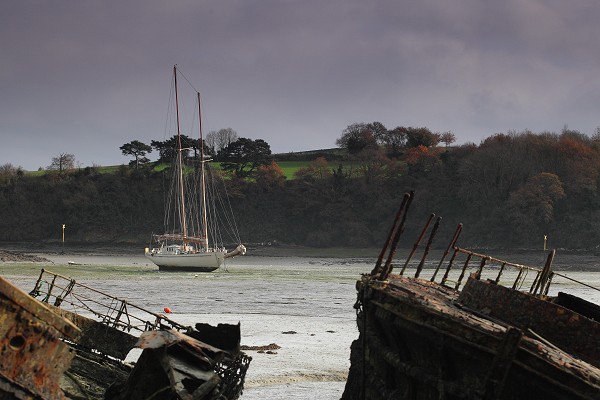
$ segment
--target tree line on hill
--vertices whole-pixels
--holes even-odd
[[[590,136],[566,129],[559,133],[510,132],[491,136],[481,142],[450,146],[455,140],[453,133],[437,134],[426,128],[400,127],[388,129],[378,122],[349,125],[337,141],[340,151],[312,153],[292,179],[286,178],[266,142],[255,166],[240,167],[240,159],[221,159],[222,165],[233,164],[226,170],[228,192],[242,240],[252,243],[276,240],[281,243],[321,247],[338,246],[368,247],[382,245],[405,192],[415,190],[415,196],[401,246],[411,246],[430,213],[436,213],[442,220],[434,247],[445,248],[459,222],[465,225],[459,244],[470,247],[540,249],[546,235],[549,248],[594,249],[600,244],[600,133]],[[92,167],[30,177],[5,166],[0,168],[0,241],[46,240],[59,237],[59,226],[67,224],[67,238],[72,241],[118,241],[147,242],[152,232],[160,231],[163,219],[163,200],[169,177],[165,170],[151,168],[147,161],[142,169],[139,162],[121,167],[114,173],[100,173]],[[236,138],[220,150],[240,140]]]

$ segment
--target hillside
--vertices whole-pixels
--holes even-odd
[[[573,132],[538,135],[526,132],[522,134],[494,135],[478,145],[465,145],[452,148],[423,146],[405,149],[398,157],[389,157],[384,153],[362,152],[352,156],[318,151],[274,156],[281,172],[272,168],[258,173],[250,179],[228,178],[228,191],[242,239],[247,242],[266,242],[319,247],[345,246],[358,247],[377,247],[382,244],[404,193],[413,189],[417,194],[411,209],[411,224],[407,225],[404,246],[410,247],[431,211],[443,217],[435,247],[444,247],[460,221],[466,225],[460,241],[466,246],[505,248],[541,248],[545,234],[550,248],[596,249],[600,242],[600,195],[598,189],[600,178],[600,148],[597,141]],[[40,241],[59,240],[62,223],[67,224],[66,239],[72,242],[106,242],[125,241],[147,243],[152,233],[162,229],[164,191],[168,178],[164,168],[134,169],[122,165],[111,170],[87,168],[62,174],[50,173],[39,175],[11,174],[0,176],[0,241]]]

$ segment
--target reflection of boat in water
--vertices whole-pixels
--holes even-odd
[[[552,270],[553,250],[549,255],[544,268],[535,268],[498,259],[461,248],[457,244],[463,225],[458,227],[440,262],[427,263],[426,259],[441,219],[429,230],[430,218],[407,259],[401,262],[393,258],[413,195],[406,195],[385,245],[372,272],[357,283],[358,299],[356,304],[359,338],[352,344],[350,370],[342,400],[373,399],[600,399],[600,307],[564,292],[552,297],[548,295],[553,280],[567,279],[571,282],[580,283]],[[429,240],[418,265],[410,265],[421,238],[430,230]],[[407,276],[414,266],[414,275]]]
[[[153,313],[57,274],[43,270],[33,291],[27,295],[0,277],[0,335],[2,342],[0,349],[0,399],[109,399],[114,400],[137,399],[237,399],[242,392],[245,375],[251,359],[240,351],[240,325],[219,324],[216,328],[206,324],[186,327],[162,315]],[[123,361],[134,346],[140,348],[142,352],[133,367]],[[139,337],[132,335],[137,330]],[[82,312],[76,313],[66,308]]]
[[[209,158],[205,157],[201,118],[200,94],[196,92],[200,137],[198,144],[185,142],[180,131],[177,77],[178,71],[175,65],[174,70],[174,85],[176,120],[176,146],[174,154],[174,165],[169,198],[166,205],[165,222],[165,233],[153,236],[154,247],[145,251],[146,257],[158,266],[160,271],[184,271],[211,272],[219,268],[227,258],[245,254],[246,248],[239,240],[236,232],[237,247],[229,253],[222,243],[216,243],[221,240],[220,229],[220,220],[230,223],[229,230],[236,230],[229,210],[222,206],[225,201],[221,199],[221,207],[217,207],[217,189],[209,190],[209,184],[214,182],[216,176],[207,174]],[[199,157],[191,160],[186,156],[191,147],[198,149]],[[194,164],[186,168],[186,160]]]

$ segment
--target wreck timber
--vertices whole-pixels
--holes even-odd
[[[406,195],[373,271],[357,281],[357,322],[360,337],[351,345],[351,367],[342,400],[390,399],[600,399],[600,351],[598,345],[600,337],[600,307],[575,296],[563,293],[553,298],[547,295],[553,279],[562,278],[574,280],[552,271],[553,250],[542,268],[532,267],[506,261],[461,248],[457,244],[462,228],[460,224],[439,263],[430,263],[430,268],[424,268],[426,255],[435,237],[436,227],[432,228],[423,257],[413,271],[410,262],[434,216],[430,218],[407,259],[397,263],[403,267],[394,275],[394,256],[412,199],[413,193]]]
[[[0,277],[0,398],[61,400],[65,398],[59,386],[59,382],[74,355],[73,350],[60,338],[75,339],[80,333],[79,329],[73,324],[57,315],[46,307]]]
[[[0,337],[3,342],[0,353],[0,398],[61,400],[66,399],[155,399],[233,400],[241,396],[245,377],[251,358],[240,351],[240,325],[220,324],[215,327],[200,322],[193,327],[181,325],[161,314],[156,314],[60,275],[43,269],[29,296],[0,277]],[[135,346],[143,351],[134,366],[122,361]],[[64,306],[80,312],[67,310]]]

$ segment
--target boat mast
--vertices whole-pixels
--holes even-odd
[[[206,202],[205,179],[205,170],[204,147],[202,127],[201,102],[200,94],[201,93],[197,92],[198,104],[199,122],[200,144],[200,152],[201,174],[202,203],[202,212],[204,232],[204,240],[205,250],[208,250],[209,241],[208,240],[207,214],[206,209]]]
[[[175,97],[176,111],[177,129],[178,165],[179,171],[180,209],[181,226],[183,238],[184,243],[187,237],[187,233],[185,206],[184,192],[183,171],[183,163],[182,148],[180,130],[180,124],[178,102],[177,72],[177,65],[174,65],[173,72],[174,70],[174,79]]]

